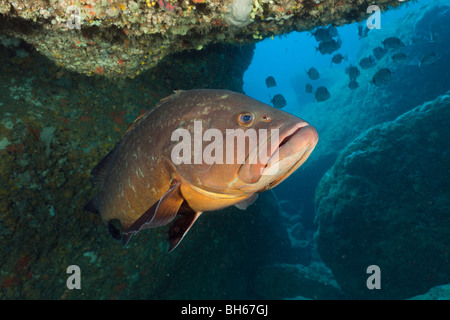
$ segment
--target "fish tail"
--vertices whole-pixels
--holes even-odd
[[[111,221],[109,221],[107,225],[108,231],[112,237],[114,239],[118,241],[122,241],[124,247],[131,237],[131,234],[125,244],[123,241],[123,237],[122,237],[120,229],[115,226],[112,219]]]

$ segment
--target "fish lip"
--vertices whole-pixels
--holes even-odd
[[[319,138],[317,131],[314,127],[306,123],[306,125],[299,127],[290,134],[285,137],[285,143],[281,144],[275,151],[274,154],[283,150],[283,146],[292,138],[299,134],[308,135],[313,139],[309,139],[307,144],[305,144],[301,153],[302,154],[298,153],[298,157],[295,163],[293,163],[287,171],[276,179],[272,181],[261,189],[260,192],[270,189],[277,185],[284,180],[294,171],[305,162],[314,149],[318,142]],[[264,170],[268,167],[272,158],[266,163],[262,174],[264,174]]]
[[[287,133],[279,144],[278,149],[279,149],[285,144],[297,133],[303,128],[309,125],[307,122],[300,122],[295,126]]]
[[[302,120],[302,121],[298,122],[298,121],[293,125],[291,129],[284,134],[283,133],[283,138],[279,142],[277,148],[273,149],[273,151],[268,158],[267,162],[265,163],[264,164],[264,168],[266,167],[272,158],[275,153],[285,144],[297,133],[299,132],[301,128],[308,126],[310,124],[306,122]],[[249,155],[254,152],[250,152],[247,156],[244,162],[241,166],[241,167],[245,165],[249,160]],[[272,136],[269,136],[265,142],[264,146],[268,147],[267,146],[271,140]],[[256,151],[258,155],[262,146],[258,145]],[[292,125],[293,124],[289,124],[288,127]]]
[[[301,121],[296,123],[293,128],[292,128],[285,134],[279,143],[277,148],[275,149],[274,150],[267,161],[264,165],[263,170],[265,170],[275,154],[293,137],[297,134],[304,128],[311,125],[305,121]]]
[[[309,131],[312,129],[316,132],[315,128],[305,121],[297,118],[293,121],[283,124],[276,129],[279,130],[278,138],[272,134],[268,137],[264,143],[260,144],[247,155],[246,159],[239,169],[239,175],[244,182],[249,186],[256,184],[260,181],[263,176],[273,175],[270,171],[273,163],[274,167],[281,159],[275,159],[275,157],[281,154],[288,154],[289,148],[296,148],[290,143],[293,139],[299,141],[298,139],[302,139],[301,137],[310,135]],[[312,150],[317,141],[312,138],[305,143],[302,148],[306,151],[301,153],[294,152],[300,159],[307,150]],[[250,161],[250,159],[257,159],[257,162]],[[271,142],[277,143],[272,146]],[[267,148],[265,152],[263,149]],[[303,134],[304,131],[306,135]]]

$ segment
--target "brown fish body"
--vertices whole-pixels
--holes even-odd
[[[170,250],[175,248],[198,217],[202,212],[222,209],[232,205],[245,208],[255,199],[257,193],[269,189],[284,180],[303,163],[312,151],[318,139],[317,132],[304,121],[285,112],[276,109],[241,94],[223,90],[192,90],[179,92],[161,101],[159,105],[140,117],[113,149],[92,171],[92,180],[102,189],[86,206],[87,210],[98,212],[114,237],[122,240],[125,245],[133,234],[147,228],[154,228],[174,222],[169,232]],[[230,129],[241,129],[247,134],[249,128],[256,129],[279,130],[279,140],[275,145],[275,140],[270,136],[255,148],[248,147],[245,151],[246,163],[237,161],[227,162],[227,153],[232,148],[224,150],[223,155],[216,158],[216,163],[207,163],[202,157],[211,142],[205,140],[203,135],[210,129],[223,133],[222,138],[217,136],[209,141],[226,140]],[[191,161],[178,162],[173,152],[182,139],[174,139],[173,134],[176,130],[185,134],[189,133],[192,150]],[[269,145],[269,161],[250,164],[248,160],[264,144]],[[122,228],[121,235],[110,223],[115,220],[120,221]],[[253,117],[251,126],[242,125],[239,120]],[[280,164],[280,168],[274,174],[264,175],[266,171]],[[234,161],[243,152],[234,145]],[[275,163],[274,154],[280,161]],[[184,156],[185,150],[177,155]]]

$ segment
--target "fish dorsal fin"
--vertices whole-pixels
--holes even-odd
[[[184,200],[180,192],[181,181],[174,179],[168,191],[151,207],[130,226],[122,232],[122,242],[124,246],[129,242],[131,236],[144,229],[154,228],[168,224],[174,219],[177,214],[180,207]]]
[[[91,183],[95,186],[101,186],[104,184],[105,180],[108,175],[109,171],[109,167],[115,154],[115,150],[117,149],[118,145],[116,145],[113,149],[108,152],[92,170],[91,173],[91,180],[90,178]]]
[[[128,133],[132,130],[139,121],[152,110],[148,111],[147,111],[139,115],[129,127],[122,136],[122,139],[126,137]]]
[[[185,92],[185,90],[173,90],[173,93],[168,96],[165,97],[160,100],[159,103],[160,104],[164,102],[168,101],[179,95],[181,93]]]
[[[246,210],[248,206],[249,206],[255,202],[258,197],[258,195],[259,194],[255,193],[248,198],[235,204],[236,207],[242,210]]]
[[[170,245],[168,250],[168,254],[175,249],[179,244],[192,226],[195,222],[202,212],[198,212],[190,211],[192,212],[187,212],[180,216],[173,224],[169,230],[169,241]]]

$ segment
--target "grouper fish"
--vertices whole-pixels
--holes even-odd
[[[116,145],[91,171],[91,181],[100,190],[85,206],[86,210],[99,214],[113,237],[126,245],[132,236],[142,230],[171,224],[168,233],[170,252],[177,246],[194,223],[203,212],[219,210],[234,205],[243,210],[257,199],[257,194],[278,185],[304,163],[313,150],[318,140],[317,130],[302,119],[239,93],[223,90],[197,89],[176,92],[138,118]],[[256,144],[247,143],[240,147],[236,132],[249,134],[245,141],[250,141],[250,133],[254,132],[257,136]],[[266,156],[257,157],[261,150],[265,150]],[[230,134],[236,135],[233,139],[227,140]],[[214,155],[213,161],[204,155]]]

